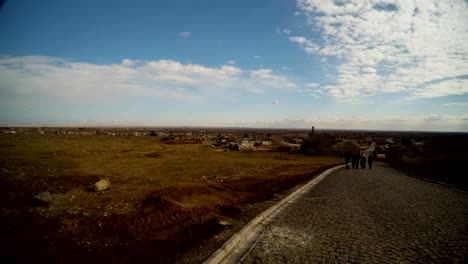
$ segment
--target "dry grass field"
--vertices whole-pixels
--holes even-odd
[[[119,263],[134,262],[144,263],[171,262],[200,262],[226,238],[272,201],[283,196],[294,187],[329,167],[342,162],[340,157],[322,157],[276,152],[236,152],[199,144],[187,145],[169,145],[161,143],[157,137],[130,137],[22,134],[0,134],[0,192],[2,247],[0,251],[2,259],[23,262],[46,260],[51,263],[115,262]],[[111,189],[100,192],[89,191],[87,187],[106,176],[111,182]],[[39,204],[33,198],[37,193],[50,193],[48,204]]]

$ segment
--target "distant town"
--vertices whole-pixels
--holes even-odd
[[[346,151],[361,151],[366,149],[373,141],[376,145],[376,154],[378,158],[383,159],[389,158],[393,149],[393,158],[401,158],[400,149],[410,147],[415,153],[424,153],[424,141],[440,134],[441,135],[463,134],[464,133],[442,132],[385,131],[345,130],[319,129],[314,128],[308,129],[284,129],[240,128],[185,127],[1,127],[0,133],[9,134],[26,134],[91,136],[134,137],[157,137],[161,143],[170,144],[201,144],[205,146],[218,148],[222,151],[285,151],[324,155],[341,155]]]

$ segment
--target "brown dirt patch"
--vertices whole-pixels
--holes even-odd
[[[88,138],[80,143],[80,139],[38,138],[36,142],[17,140],[14,147],[1,148],[7,155],[0,155],[0,231],[1,235],[0,259],[4,262],[28,263],[32,262],[65,263],[103,262],[108,263],[198,263],[203,261],[227,239],[251,219],[295,188],[325,169],[342,160],[336,158],[295,156],[290,160],[277,160],[278,153],[221,153],[198,146],[186,146],[182,148],[172,146],[150,145],[143,139],[128,139]],[[102,192],[90,192],[85,189],[101,177],[109,177],[112,189]],[[48,206],[34,206],[30,203],[32,195],[47,191],[52,195]],[[154,153],[163,153],[160,158],[149,158],[144,155]],[[38,144],[35,148],[30,144]]]
[[[311,173],[287,175],[286,171],[299,168],[285,168],[276,175],[265,177],[250,175],[238,179],[212,183],[199,183],[177,184],[154,191],[133,193],[133,201],[128,201],[127,206],[115,202],[112,209],[107,202],[116,197],[109,197],[114,190],[101,193],[90,193],[83,190],[89,181],[97,180],[97,176],[70,177],[63,180],[68,183],[67,188],[80,185],[80,189],[74,189],[65,194],[53,194],[54,201],[46,208],[28,208],[26,203],[23,210],[13,211],[3,210],[2,215],[3,238],[10,242],[3,249],[2,255],[24,263],[40,258],[52,263],[110,262],[132,262],[143,263],[200,262],[222,243],[216,236],[226,232],[225,239],[259,212],[267,208],[275,198],[283,197],[291,188],[313,177]],[[87,199],[93,206],[73,203],[73,197],[77,200]],[[48,189],[52,192],[63,188],[56,188],[57,183]],[[328,166],[316,167],[315,174]],[[29,248],[25,255],[24,248]]]

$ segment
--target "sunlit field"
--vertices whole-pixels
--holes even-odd
[[[1,164],[1,195],[3,239],[11,241],[3,254],[9,256],[26,260],[36,257],[62,262],[72,254],[72,261],[82,262],[89,259],[120,262],[124,260],[165,262],[187,252],[194,252],[194,247],[213,246],[220,242],[209,238],[238,228],[254,214],[255,205],[281,196],[325,169],[342,161],[341,157],[322,157],[280,152],[248,152],[230,151],[207,144],[163,144],[158,137],[132,137],[20,134],[0,134]],[[91,192],[88,187],[102,178],[109,178],[111,185],[110,191]],[[33,196],[47,191],[50,198],[45,204],[37,204]],[[25,245],[32,250],[27,253],[20,251]],[[119,251],[124,246],[133,250]]]

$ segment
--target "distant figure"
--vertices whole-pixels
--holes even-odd
[[[359,159],[359,154],[357,153],[353,153],[351,158],[352,160],[352,168],[354,169],[358,169]]]
[[[346,169],[349,169],[349,165],[348,164],[351,158],[352,153],[349,151],[345,151],[344,154]]]
[[[366,158],[363,154],[360,159],[361,168],[364,169],[365,169],[366,165]]]
[[[368,161],[367,159],[368,162],[369,170],[371,170],[373,161],[374,160],[374,156],[373,153],[370,153],[368,157]]]

